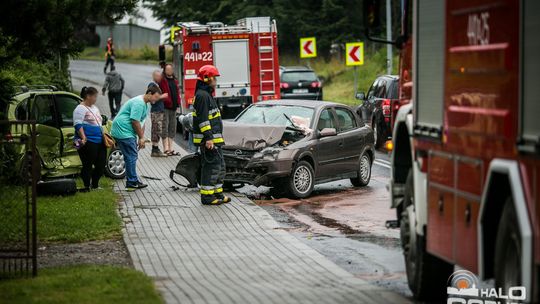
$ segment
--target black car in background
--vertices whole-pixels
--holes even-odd
[[[315,100],[322,100],[322,82],[312,69],[304,66],[291,66],[287,67],[280,67],[280,80],[281,84],[280,89],[282,99],[292,99]]]
[[[391,137],[393,124],[399,105],[398,93],[399,77],[394,75],[384,75],[377,78],[373,83],[369,89],[367,95],[363,92],[357,93],[356,98],[362,100],[362,104],[356,108],[357,114],[362,118],[364,122],[372,126],[375,138],[375,148],[381,147],[386,140]]]

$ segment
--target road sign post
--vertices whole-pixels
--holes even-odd
[[[358,88],[358,66],[363,65],[364,61],[364,47],[363,42],[355,42],[351,43],[346,43],[345,53],[346,63],[347,66],[354,66],[354,84],[355,96]]]
[[[317,56],[316,39],[315,37],[306,37],[300,39],[300,58],[313,58]]]

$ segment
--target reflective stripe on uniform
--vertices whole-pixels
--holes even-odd
[[[205,132],[211,130],[211,126],[210,125],[206,125],[206,126],[200,128],[201,133],[202,132]]]
[[[193,134],[193,143],[197,144],[201,143],[204,137],[204,135],[202,134]],[[221,134],[217,133],[219,134],[214,134],[214,138],[212,139],[214,143],[224,143],[224,140]]]
[[[219,187],[221,188],[216,188],[215,191],[215,193],[222,193],[223,192],[223,188]]]
[[[213,114],[209,114],[208,119],[211,120],[217,118],[221,116],[220,113],[221,112],[218,112],[214,114],[212,115]]]
[[[200,194],[205,195],[213,195],[215,192],[215,190],[207,190],[201,189],[200,192]]]

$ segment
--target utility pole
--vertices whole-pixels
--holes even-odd
[[[392,41],[392,27],[391,0],[386,0],[386,21],[387,39],[388,41]],[[393,71],[392,64],[393,57],[392,52],[392,44],[387,44],[387,74],[392,74],[392,69]]]

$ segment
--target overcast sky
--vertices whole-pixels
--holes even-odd
[[[163,27],[163,23],[152,16],[152,11],[146,8],[142,8],[141,1],[139,1],[139,9],[140,13],[144,16],[145,20],[135,20],[135,23],[141,26],[159,30]],[[129,17],[130,16],[126,16],[118,23],[123,24],[128,23]]]

